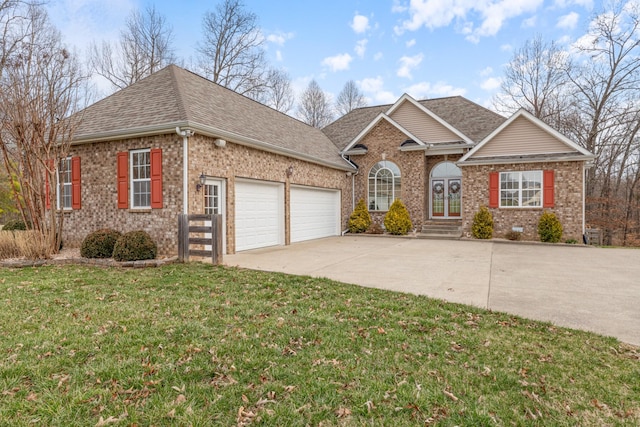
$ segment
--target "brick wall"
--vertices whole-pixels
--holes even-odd
[[[582,242],[582,189],[583,179],[582,162],[542,162],[544,163],[495,165],[483,166],[465,166],[461,168],[463,172],[463,234],[467,237],[471,237],[471,228],[474,215],[482,205],[488,206],[489,200],[489,173],[495,171],[499,172],[535,170],[555,170],[554,182],[555,206],[549,209],[537,208],[490,208],[494,221],[494,237],[503,237],[515,226],[524,228],[523,236],[524,240],[540,240],[537,231],[537,226],[540,216],[544,210],[554,212],[563,226],[563,235],[562,240],[575,239]]]
[[[385,120],[381,120],[360,142],[368,147],[367,155],[352,156],[352,160],[359,166],[359,172],[355,179],[355,194],[356,202],[360,199],[368,200],[368,179],[369,171],[377,162],[381,161],[384,153],[386,160],[395,163],[400,168],[401,178],[401,199],[409,212],[414,228],[421,229],[425,214],[425,156],[423,151],[403,152],[399,150],[400,145],[406,140],[407,136]],[[370,211],[373,222],[382,225],[386,212]],[[349,202],[349,211],[351,207]]]
[[[346,177],[346,172],[277,154],[270,153],[241,145],[229,143],[223,148],[216,147],[213,143],[213,138],[197,135],[190,139],[189,152],[189,210],[193,213],[204,213],[204,196],[202,192],[196,192],[195,185],[200,174],[204,172],[207,177],[225,179],[227,191],[226,204],[227,225],[226,232],[228,253],[235,253],[235,232],[233,221],[235,214],[235,201],[234,182],[236,178],[249,178],[284,183],[285,187],[285,244],[290,243],[289,211],[289,190],[291,185],[301,185],[341,190],[341,229],[346,228],[346,223],[351,211],[351,179]],[[289,178],[286,171],[291,165],[293,172]]]
[[[108,227],[123,232],[141,229],[147,231],[157,243],[161,255],[172,255],[177,253],[177,217],[183,210],[183,147],[182,138],[174,134],[72,146],[71,156],[81,156],[82,181],[82,209],[65,212],[65,221],[63,237],[65,244],[70,247],[79,246],[86,235],[95,230]],[[196,184],[201,173],[213,178],[220,178],[226,181],[227,252],[233,254],[235,250],[234,217],[234,181],[236,177],[266,180],[285,183],[285,219],[286,243],[289,244],[289,188],[291,184],[313,186],[340,190],[342,198],[342,226],[346,226],[347,219],[351,212],[351,178],[347,179],[345,172],[239,145],[229,142],[225,148],[218,148],[213,143],[213,138],[196,135],[189,140],[189,159],[188,196],[190,213],[204,213],[204,191],[196,192]],[[117,208],[117,170],[116,157],[118,152],[148,148],[161,148],[163,163],[163,209],[134,210]],[[287,178],[286,169],[293,166],[293,174]]]
[[[177,253],[177,215],[182,209],[182,142],[177,135],[163,135],[157,136],[88,144],[71,147],[71,155],[81,157],[81,193],[82,209],[65,212],[63,239],[66,246],[79,246],[86,235],[101,228],[112,228],[122,232],[142,229],[148,232],[158,245],[159,251],[163,255]],[[135,149],[146,149],[149,148],[161,148],[163,163],[163,209],[134,210],[117,208],[117,153]]]

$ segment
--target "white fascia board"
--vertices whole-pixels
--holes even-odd
[[[583,161],[588,163],[596,157],[592,155],[582,155],[578,156],[572,155],[570,156],[563,156],[544,158],[536,157],[538,158],[525,158],[521,159],[507,158],[504,159],[494,158],[484,160],[480,159],[476,159],[464,161],[461,159],[455,164],[460,167],[471,166],[479,166],[503,164],[523,164],[549,162],[578,161]]]
[[[392,119],[384,113],[381,113],[371,122],[342,150],[343,155],[346,152],[355,145],[371,131],[375,125],[377,125],[382,119],[387,121],[403,133],[410,139],[411,139],[420,145],[424,145],[426,144],[406,129]]]
[[[421,104],[411,96],[405,93],[401,97],[386,113],[389,116],[399,108],[402,103],[406,102],[410,102],[420,110],[429,116],[443,126],[458,136],[464,141],[469,144],[474,144],[474,142],[456,128],[451,125],[439,116]]]

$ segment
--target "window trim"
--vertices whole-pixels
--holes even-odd
[[[56,171],[57,190],[57,199],[56,201],[58,210],[69,211],[73,210],[73,188],[72,186],[73,182],[72,157],[68,156],[63,158],[59,159]],[[61,167],[63,160],[67,167],[63,174],[68,175],[68,181],[61,181]],[[66,189],[68,193],[69,206],[63,206],[63,190]]]
[[[382,160],[375,163],[369,170],[367,181],[367,206],[369,211],[376,212],[387,212],[393,202],[401,197],[400,196],[402,186],[402,182],[401,178],[402,176],[400,168],[396,163],[386,160]],[[391,181],[392,200],[387,209],[372,209],[370,208],[372,200],[371,197],[371,181],[373,178],[374,184],[374,189],[373,193],[374,197],[373,204],[374,207],[378,205],[378,191],[377,178],[379,173],[384,170],[391,172],[392,182]],[[373,170],[380,165],[380,166],[376,171],[373,177],[371,176]],[[398,180],[398,190],[396,193],[396,183]],[[397,174],[394,172],[393,167],[397,170]]]
[[[498,207],[506,209],[544,209],[544,170],[522,170],[520,171],[499,171],[498,192]],[[539,174],[539,180],[540,184],[539,193],[540,195],[539,200],[539,204],[523,206],[523,198],[522,193],[524,192],[522,185],[524,173],[535,173]],[[518,174],[518,186],[517,191],[518,201],[518,205],[503,205],[503,191],[513,190],[515,189],[503,189],[502,185],[504,181],[503,176],[507,174]]]
[[[129,150],[129,187],[130,185],[129,197],[130,209],[135,210],[147,210],[151,209],[152,200],[151,194],[152,190],[151,175],[151,148],[147,148],[143,149]],[[141,153],[148,153],[148,178],[134,178],[134,155]],[[138,206],[135,205],[135,198],[136,194],[134,183],[138,182],[148,182],[149,190],[149,204]]]

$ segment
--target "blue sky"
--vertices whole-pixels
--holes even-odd
[[[492,96],[497,92],[504,66],[519,46],[539,33],[547,40],[555,40],[568,46],[584,34],[591,19],[601,8],[601,1],[593,0],[330,0],[317,1],[244,0],[245,7],[256,14],[266,40],[267,55],[271,64],[287,70],[298,93],[303,90],[311,79],[315,79],[324,90],[335,98],[348,80],[354,80],[372,105],[392,103],[405,92],[418,99],[460,95],[489,107]],[[187,61],[195,59],[197,43],[201,38],[201,22],[205,11],[214,9],[216,2],[189,1],[95,0],[51,0],[48,7],[53,21],[62,32],[66,42],[82,54],[90,41],[115,40],[130,10],[153,4],[173,27],[176,54]]]

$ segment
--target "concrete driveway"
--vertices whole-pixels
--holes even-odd
[[[640,249],[605,249],[581,246],[529,244],[507,242],[430,240],[348,235],[244,252],[224,257],[225,264],[245,268],[327,278],[363,286],[417,294],[514,314],[537,320],[550,321],[557,325],[597,332],[640,346]]]

